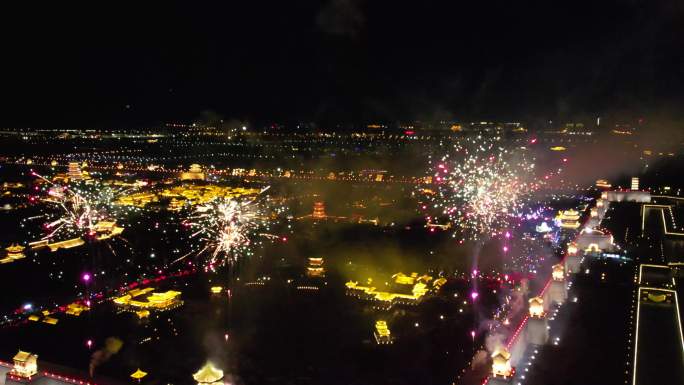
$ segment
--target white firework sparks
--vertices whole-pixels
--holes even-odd
[[[523,206],[525,197],[538,189],[540,185],[535,175],[535,164],[527,160],[524,151],[504,147],[499,138],[486,139],[480,136],[460,140],[453,147],[453,151],[436,162],[431,162],[430,170],[436,190],[433,195],[429,196],[430,202],[422,207],[438,213],[435,217],[428,215],[426,219],[430,222],[446,215],[455,226],[454,236],[463,239],[476,239],[499,235],[509,226],[512,219],[517,217]]]
[[[54,239],[66,237],[81,236],[92,233],[97,223],[104,220],[113,220],[114,204],[117,195],[122,194],[127,191],[98,183],[88,186],[76,186],[58,185],[34,172],[35,176],[47,183],[47,187],[42,190],[48,194],[41,200],[59,209],[57,211],[49,210],[40,217],[48,219],[43,226],[46,232],[44,239]]]
[[[179,261],[191,255],[208,255],[207,265],[211,267],[217,264],[230,264],[242,256],[252,256],[252,244],[255,238],[261,236],[269,237],[269,234],[259,232],[260,229],[267,229],[267,223],[261,207],[256,198],[252,200],[239,200],[231,198],[217,198],[211,202],[197,207],[185,223],[193,230],[189,238],[198,238],[200,244],[197,249],[177,259],[174,263]],[[260,191],[260,194],[266,191],[268,187]]]

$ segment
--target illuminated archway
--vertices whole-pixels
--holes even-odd
[[[599,244],[593,243],[592,243],[588,245],[589,246],[585,249],[585,253],[597,252],[595,253],[597,253],[601,251],[601,250],[598,245]]]

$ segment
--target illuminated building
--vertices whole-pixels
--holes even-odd
[[[605,188],[610,188],[612,187],[610,183],[606,180],[604,179],[600,179],[595,182],[596,187]]]
[[[61,241],[53,243],[47,243],[45,244],[53,253],[61,248],[66,249],[77,247],[86,243],[82,238],[78,237],[79,238],[68,239],[70,240]]]
[[[560,281],[564,280],[565,276],[564,268],[562,264],[557,264],[553,266],[552,276],[553,280]]]
[[[180,297],[181,292],[171,290],[164,292],[153,292],[154,288],[147,288],[143,289],[135,289],[122,296],[114,298],[113,302],[125,310],[130,311],[149,310],[164,311],[174,309],[184,304]],[[145,301],[136,299],[151,292],[152,293],[146,297]]]
[[[78,162],[69,162],[68,166],[68,170],[67,174],[70,180],[75,181],[77,181],[85,179]]]
[[[447,224],[443,224],[433,223],[429,218],[425,225],[426,228],[433,229],[447,230],[451,228],[453,223],[449,222],[445,223]]]
[[[20,351],[14,356],[13,360],[14,364],[10,373],[13,375],[26,379],[30,380],[32,376],[36,375],[38,373],[37,366],[37,360],[38,356],[28,352]]]
[[[417,305],[430,290],[438,291],[447,280],[443,278],[439,278],[435,280],[430,276],[425,275],[421,276],[414,272],[410,275],[406,275],[402,273],[398,273],[392,276],[394,280],[394,284],[386,290],[380,290],[371,285],[373,280],[369,278],[368,286],[361,285],[354,281],[350,281],[345,284],[347,288],[347,295],[353,296],[365,300],[382,302],[386,308],[399,304],[408,305]]]
[[[207,362],[204,366],[195,373],[193,375],[194,380],[196,381],[198,385],[216,385],[223,384],[223,379],[224,375],[223,371],[215,367],[211,362]]]
[[[184,202],[183,200],[179,200],[175,198],[172,198],[169,204],[168,209],[172,211],[180,211],[184,206]]]
[[[576,210],[571,209],[567,210],[558,212],[560,213],[556,216],[556,220],[560,227],[568,229],[577,229],[580,225],[579,221],[580,215]]]
[[[192,164],[187,172],[182,172],[180,175],[180,180],[184,181],[191,180],[205,180],[205,174],[202,170],[201,166],[198,164]]]
[[[88,306],[78,303],[74,302],[67,305],[67,309],[66,309],[65,313],[70,315],[79,316],[83,311],[87,311],[90,309]]]
[[[577,248],[585,253],[599,253],[603,251],[612,251],[614,248],[612,235],[604,231],[598,229],[584,228],[580,233],[576,240]]]
[[[504,347],[501,347],[496,349],[492,356],[492,377],[498,377],[509,378],[514,374],[514,370],[511,365],[510,361],[511,355]]]
[[[552,276],[552,280],[549,285],[548,289],[545,294],[545,298],[549,303],[553,302],[561,304],[567,299],[568,293],[568,289],[565,280],[565,267],[561,264],[553,265]],[[571,261],[574,263],[573,259],[580,259],[576,256],[568,256],[565,262]]]
[[[377,344],[391,344],[392,340],[391,333],[387,325],[386,321],[378,320],[380,321],[376,321],[374,334],[375,338]]]
[[[5,249],[7,253],[5,258],[0,259],[0,263],[7,263],[12,262],[19,259],[25,258],[24,249],[25,249],[23,246],[14,244],[15,245],[10,246]]]
[[[597,213],[597,217],[596,217],[600,222],[607,211],[610,203],[603,198],[600,198],[596,200],[596,206],[595,208]],[[606,195],[607,197],[607,193],[603,193]]]
[[[540,297],[533,297],[528,301],[529,303],[529,311],[530,317],[535,317],[539,318],[543,317],[545,313],[544,306],[544,302],[542,298]]]
[[[47,239],[43,239],[45,240],[41,240],[32,242],[29,243],[29,247],[32,249],[37,249],[45,247],[47,247],[49,242]]]
[[[19,182],[3,182],[2,184],[2,188],[3,190],[14,189],[21,189],[26,187],[23,183]]]
[[[154,193],[137,193],[132,195],[123,196],[118,199],[116,203],[120,205],[127,206],[145,207],[149,203],[158,201],[158,196]]]
[[[92,231],[94,231],[96,236],[98,240],[104,240],[121,234],[125,230],[121,227],[117,227],[115,221],[100,221],[93,226]]]
[[[410,275],[406,275],[400,272],[396,274],[391,277],[394,278],[396,283],[406,285],[413,285],[415,282],[417,277],[417,273],[413,273]]]
[[[29,247],[33,250],[48,247],[53,253],[60,249],[68,249],[81,246],[85,244],[85,241],[80,237],[74,238],[51,243],[49,239],[43,239],[29,243]],[[94,235],[96,240],[105,240],[121,234],[124,229],[116,226],[116,222],[112,221],[100,221],[93,226],[91,235]]]
[[[310,257],[308,258],[307,275],[309,277],[325,277],[325,270],[323,266],[324,262],[323,258],[316,258]]]
[[[115,204],[126,206],[133,206],[142,208],[151,203],[156,202],[163,198],[170,200],[169,210],[179,210],[187,204],[191,206],[206,204],[218,198],[239,198],[245,196],[251,196],[259,194],[260,189],[237,187],[227,187],[212,185],[206,185],[200,186],[191,184],[187,185],[183,185],[165,189],[159,192],[140,192],[120,197]]]
[[[333,220],[337,221],[338,220],[347,219],[346,217],[334,216],[327,215],[325,211],[325,206],[324,202],[318,201],[313,203],[313,208],[311,213],[297,218],[298,220],[307,219],[311,219],[315,221],[322,220]]]
[[[631,180],[631,190],[636,191],[640,190],[639,189],[639,178],[637,177],[632,177]]]
[[[181,293],[177,291],[173,291],[169,290],[171,291],[161,292],[162,293],[155,292],[148,296],[146,302],[131,300],[131,305],[143,308],[152,308],[160,310],[167,310],[173,307],[178,306],[181,302],[179,298],[178,298]]]
[[[359,217],[358,222],[360,224],[372,224],[378,227],[379,221],[377,217],[373,219],[366,219],[362,217]]]
[[[135,311],[135,313],[138,317],[139,319],[148,318],[150,314],[149,310],[137,310],[139,311]]]
[[[651,196],[650,192],[646,191],[631,191],[607,191],[605,199],[610,202],[627,202],[650,203],[651,201]]]
[[[313,207],[312,218],[315,219],[322,219],[326,218],[324,202],[315,202]]]
[[[574,274],[579,272],[580,267],[582,259],[582,255],[580,255],[576,242],[568,243],[566,256],[564,260],[564,268],[566,274]]]
[[[529,301],[529,319],[527,324],[526,342],[535,345],[542,345],[548,342],[549,336],[548,325],[548,321],[546,317],[546,312],[544,306],[544,299],[538,296],[530,299]]]

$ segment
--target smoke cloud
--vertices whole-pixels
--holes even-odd
[[[95,372],[95,369],[102,364],[108,361],[111,357],[119,352],[123,345],[123,341],[116,337],[110,337],[105,340],[105,343],[103,347],[92,354],[91,359],[89,366],[89,373],[92,378]]]
[[[332,35],[343,37],[355,38],[359,35],[365,23],[365,19],[358,0],[331,0],[320,11],[316,18],[317,25],[325,32]]]

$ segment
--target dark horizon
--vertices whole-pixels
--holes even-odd
[[[3,112],[0,127],[82,128],[87,127],[130,127],[199,119],[206,110],[219,117],[255,122],[357,122],[455,119],[460,120],[536,120],[604,116],[681,118],[684,78],[684,6],[678,1],[645,2],[627,1],[579,2],[494,2],[486,4],[453,4],[445,1],[402,4],[387,1],[329,0],[321,2],[219,4],[200,8],[167,3],[162,6],[118,6],[102,9],[59,6],[39,13],[28,9],[7,10],[2,25],[4,47],[2,97]]]

